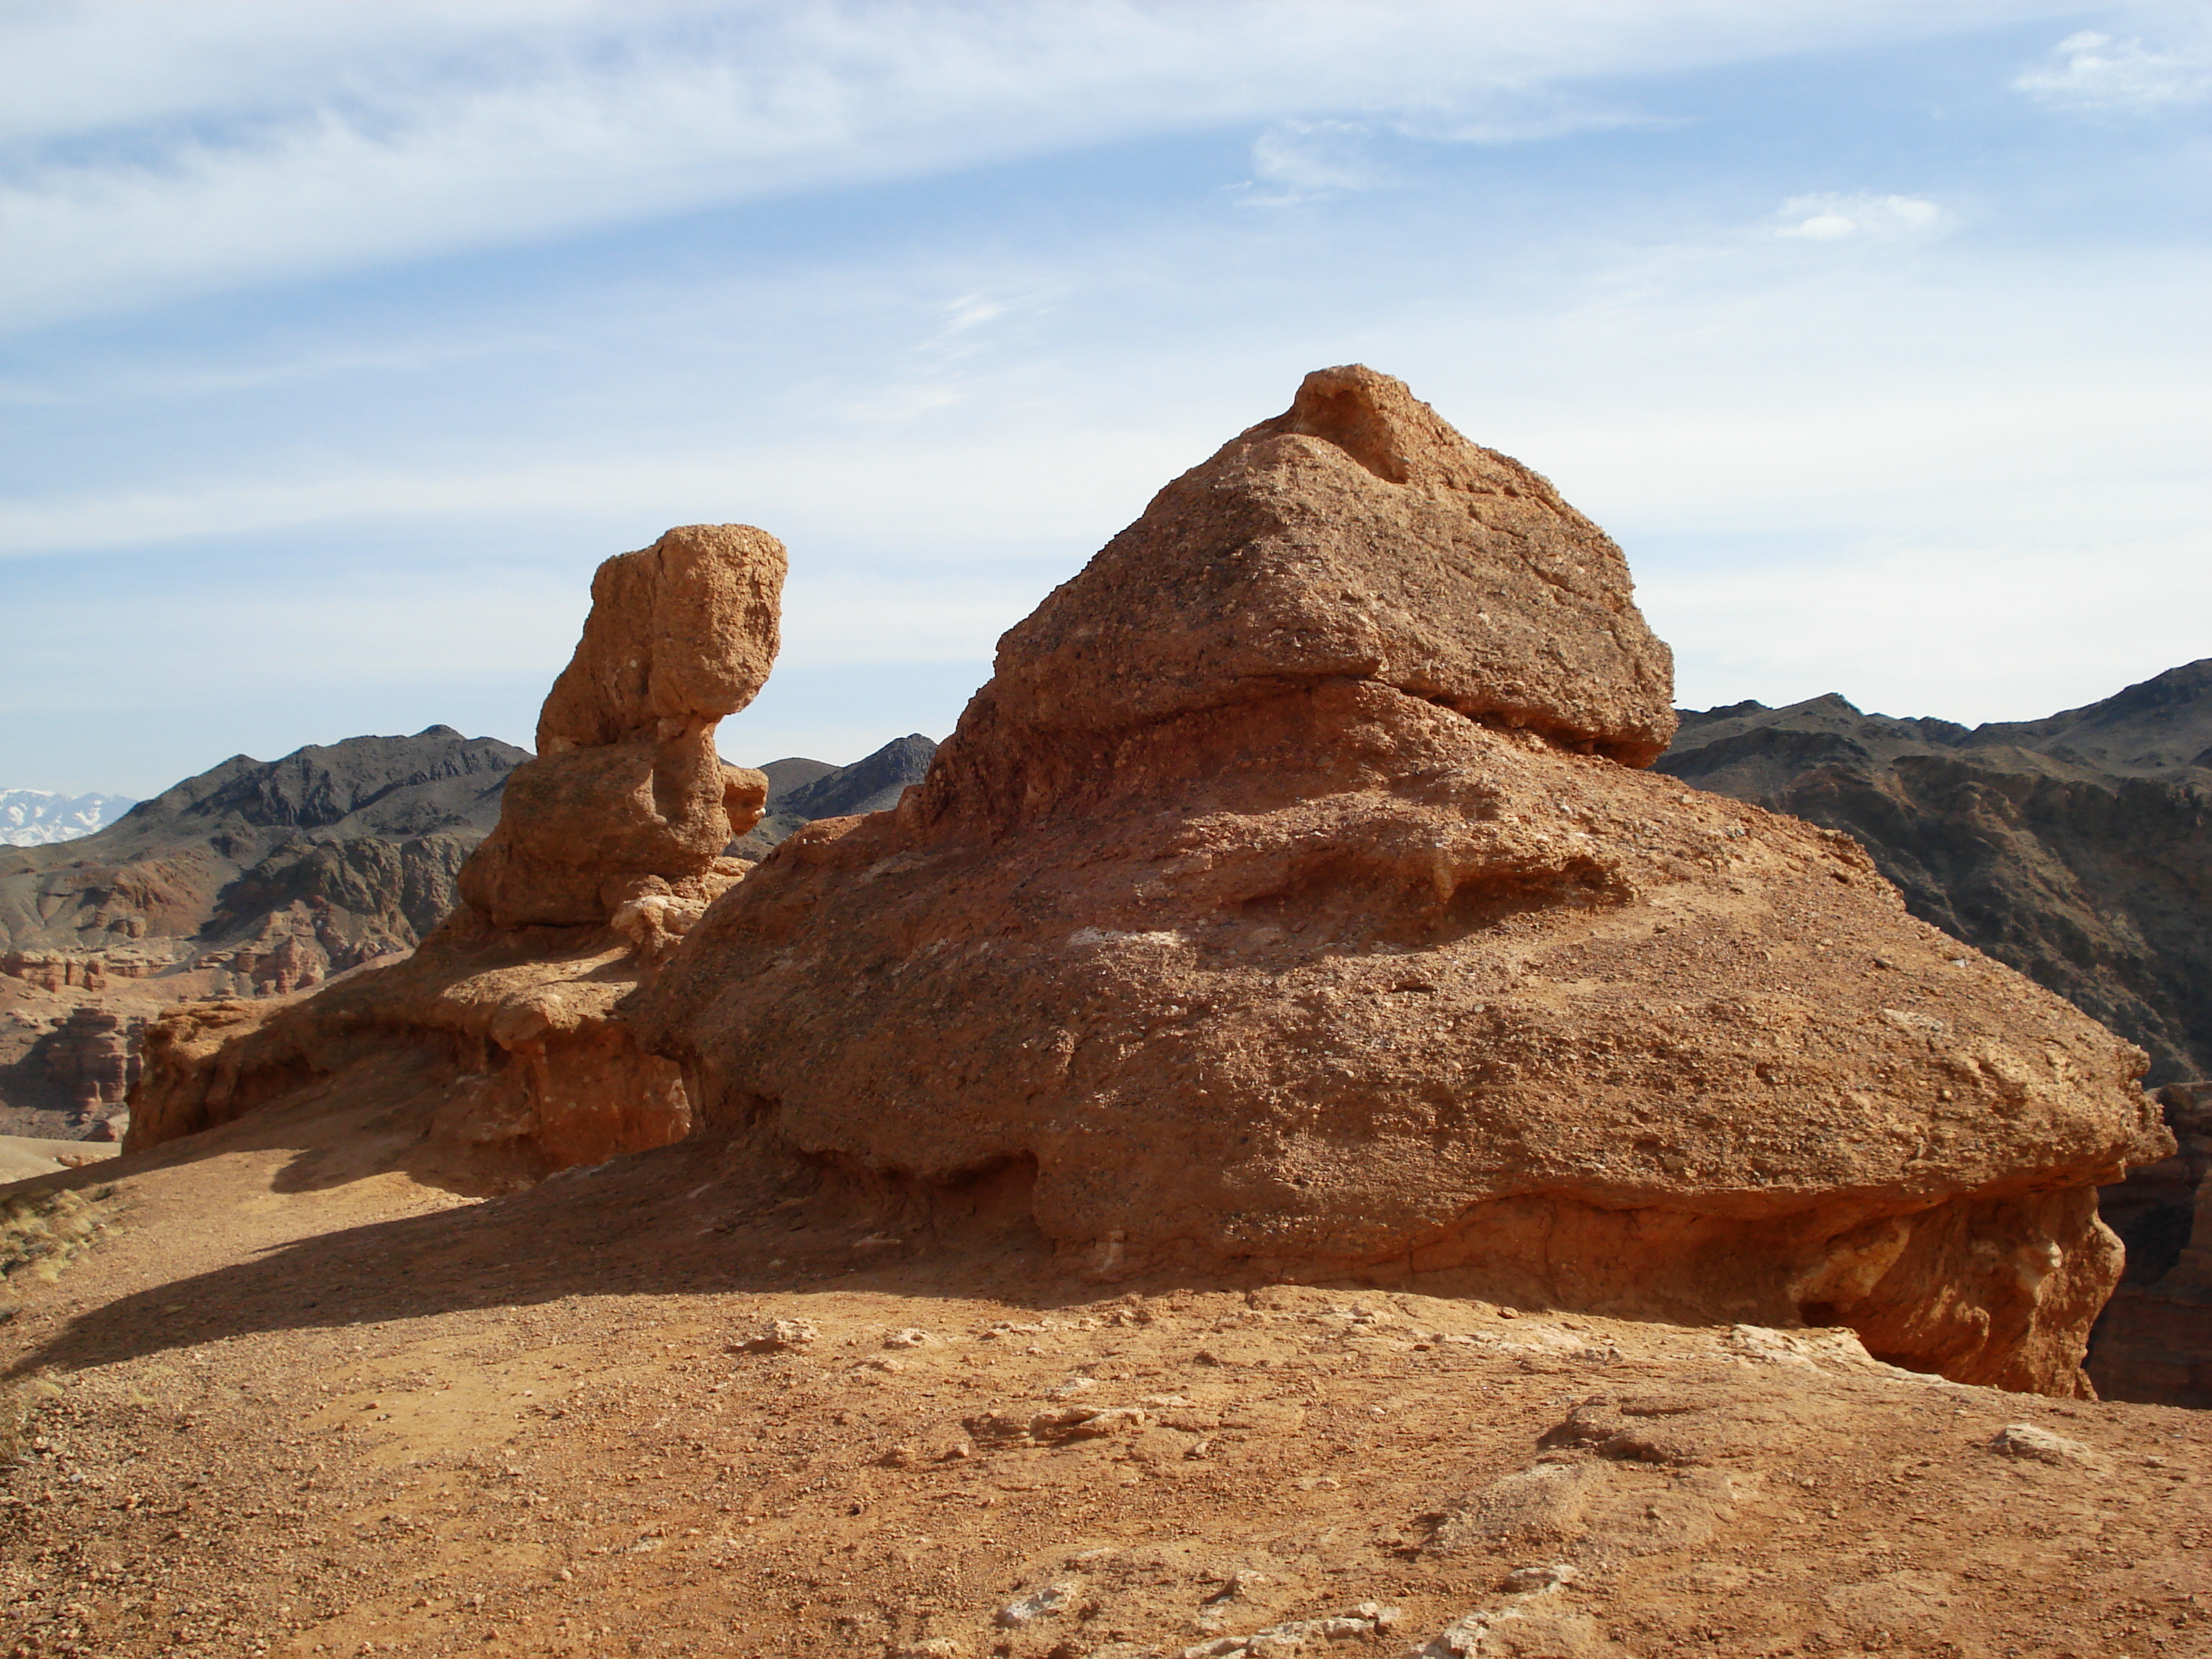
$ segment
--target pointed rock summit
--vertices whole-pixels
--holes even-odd
[[[1164,489],[1143,516],[1001,641],[995,675],[896,810],[802,828],[714,906],[629,1009],[646,1046],[682,1064],[693,1106],[714,1131],[855,1171],[921,1214],[1017,1182],[1039,1229],[1099,1277],[1170,1270],[1376,1284],[1681,1320],[1849,1325],[1881,1357],[1967,1381],[2073,1394],[2087,1329],[2119,1267],[2094,1188],[2169,1144],[2133,1082],[2143,1057],[2051,994],[1910,917],[1855,842],[1642,771],[1672,732],[1669,656],[1636,611],[1622,553],[1532,471],[1467,442],[1395,380],[1355,366],[1310,375],[1293,404]]]
[[[991,811],[1018,815],[1064,786],[1058,774],[1100,733],[1278,696],[1294,688],[1352,680],[1386,686],[1502,730],[1530,732],[1561,747],[1647,767],[1674,732],[1671,655],[1636,610],[1626,558],[1613,542],[1520,462],[1468,442],[1396,380],[1355,364],[1308,374],[1290,410],[1248,430],[1162,491],[1144,514],[1000,641],[994,678],[969,714],[969,745],[988,755],[954,754],[929,793],[933,808]]]

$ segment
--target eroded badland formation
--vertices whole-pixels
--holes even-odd
[[[774,659],[783,549],[748,526],[689,526],[601,568],[591,619],[446,919],[410,952],[289,996],[180,1006],[150,1028],[123,1159],[12,1188],[7,1644],[21,1653],[779,1653],[1131,1659],[1167,1655],[2178,1654],[2212,1652],[2212,1439],[2191,1411],[2096,1401],[2081,1357],[2124,1265],[2097,1188],[2187,1157],[2138,1083],[2146,1057],[2053,994],[1915,918],[1855,840],[1650,770],[1674,731],[1669,656],[1638,614],[1620,550],[1530,471],[1463,440],[1396,381],[1356,367],[1310,375],[1292,405],[1189,472],[1002,641],[994,678],[895,806],[797,827],[751,868],[728,855],[762,814],[768,780],[720,762],[714,724],[752,699]]]
[[[100,833],[19,852],[0,848],[0,1178],[10,1180],[111,1153],[128,1125],[126,1097],[142,1066],[144,1030],[173,1005],[286,996],[368,963],[407,954],[459,907],[459,872],[497,821],[506,780],[529,751],[436,726],[410,738],[369,737],[306,748],[272,763],[240,757],[163,793]],[[912,735],[843,768],[793,757],[767,764],[768,805],[761,821],[725,849],[741,863],[757,861],[786,834],[813,818],[886,806],[921,775],[935,744]]]

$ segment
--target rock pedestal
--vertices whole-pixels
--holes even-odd
[[[80,1123],[121,1113],[140,1066],[136,1043],[144,1019],[94,1006],[76,1006],[42,1046],[49,1071],[66,1093],[72,1115]]]
[[[498,927],[603,924],[627,902],[707,877],[729,842],[757,822],[768,789],[761,773],[723,765],[713,743],[719,720],[750,704],[767,679],[778,647],[780,593],[787,563],[780,542],[750,526],[696,526],[672,530],[651,548],[606,561],[593,579],[593,607],[573,659],[545,700],[538,729],[538,754],[509,775],[501,821],[459,878],[464,899]]]
[[[343,975],[274,1011],[242,1001],[184,1007],[152,1027],[127,1145],[137,1151],[315,1089],[366,1090],[418,1116],[427,1139],[462,1152],[496,1181],[517,1181],[679,1139],[690,1128],[690,1109],[674,1065],[638,1050],[615,1006],[638,988],[714,896],[741,878],[744,866],[720,854],[757,818],[767,787],[760,774],[722,765],[714,747],[716,723],[753,699],[774,663],[786,553],[775,538],[744,525],[672,529],[652,547],[606,561],[593,580],[593,606],[572,660],[547,697],[538,729],[539,753],[509,773],[498,823],[459,873],[464,903],[407,958]]]

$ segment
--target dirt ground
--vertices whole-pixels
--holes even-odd
[[[0,1188],[9,1256],[0,1512],[0,1655],[666,1654],[1120,1659],[1152,1656],[1949,1655],[2041,1659],[2212,1655],[2212,1419],[2178,1409],[2045,1400],[1951,1384],[1874,1364],[1844,1333],[1669,1327],[1329,1286],[1089,1285],[1055,1267],[1008,1194],[983,1190],[931,1235],[825,1183],[772,1182],[728,1149],[684,1145],[483,1199],[455,1171],[403,1170],[417,1125],[311,1102],[131,1158]]]

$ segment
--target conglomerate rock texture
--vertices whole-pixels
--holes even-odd
[[[1468,444],[1390,379],[1355,367],[1310,376],[1290,414],[1253,428],[1162,492],[1144,517],[1002,641],[996,675],[896,810],[802,828],[709,910],[631,1008],[646,1047],[678,1060],[704,1121],[822,1157],[921,1200],[981,1176],[1026,1179],[1036,1226],[1100,1276],[1176,1267],[1376,1282],[1674,1319],[1848,1324],[1884,1358],[1966,1381],[2073,1394],[2087,1328],[2120,1270],[2094,1188],[2172,1145],[2134,1081],[2143,1057],[2060,1000],[1915,920],[1851,840],[1641,772],[1671,729],[1668,659],[1636,612],[1620,552],[1525,468]]]
[[[750,703],[767,678],[779,645],[780,595],[787,562],[781,543],[750,526],[690,526],[669,531],[653,547],[606,561],[593,578],[593,606],[572,661],[556,683],[540,713],[537,757],[517,768],[507,784],[509,809],[460,878],[465,900],[499,927],[601,924],[637,895],[703,876],[731,841],[757,820],[768,790],[761,773],[723,764],[713,742],[718,720]]]
[[[548,696],[538,728],[539,753],[510,774],[498,823],[459,873],[463,904],[404,960],[363,968],[278,1007],[223,1002],[179,1009],[149,1029],[126,1146],[138,1151],[313,1091],[379,1098],[459,1162],[459,1178],[500,1186],[682,1138],[691,1117],[676,1067],[638,1049],[615,1006],[651,975],[684,928],[744,872],[721,849],[756,820],[767,788],[761,774],[722,764],[713,743],[718,720],[752,700],[773,665],[786,556],[781,543],[749,526],[694,526],[672,530],[651,548],[609,559],[594,578],[594,603],[573,659]]]

